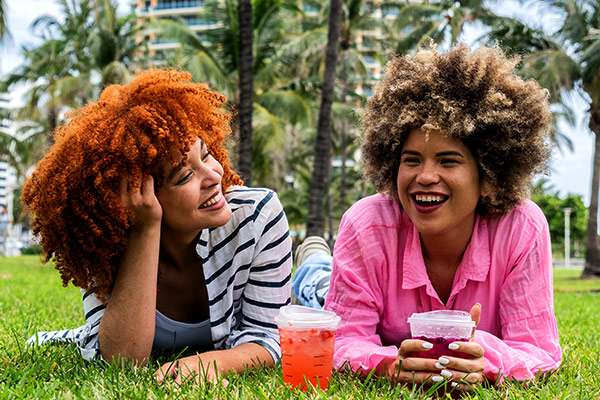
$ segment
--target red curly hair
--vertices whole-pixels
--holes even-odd
[[[65,286],[70,282],[106,300],[111,291],[120,261],[126,249],[129,229],[132,225],[132,216],[120,203],[120,183],[125,177],[130,187],[139,187],[144,176],[151,175],[155,178],[156,191],[161,190],[166,166],[176,167],[185,161],[186,154],[198,138],[205,142],[210,152],[224,167],[223,188],[244,183],[232,168],[224,142],[231,133],[230,114],[221,107],[226,100],[225,96],[210,90],[205,84],[192,83],[190,73],[168,70],[150,70],[137,75],[130,84],[109,86],[101,94],[99,100],[72,112],[67,122],[58,128],[55,134],[55,142],[24,185],[22,199],[32,216],[33,233],[39,235],[46,262],[53,259]]]

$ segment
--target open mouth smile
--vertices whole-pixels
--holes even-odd
[[[418,212],[425,213],[430,213],[441,207],[450,197],[446,195],[436,194],[430,194],[418,193],[416,194],[412,194],[411,197],[413,201]]]
[[[205,202],[199,206],[199,209],[205,209],[215,205],[218,203],[220,203],[223,198],[222,194],[220,191],[216,193],[210,198]]]

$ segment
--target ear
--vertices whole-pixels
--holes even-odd
[[[486,179],[483,179],[480,184],[480,197],[483,198],[489,198],[493,197],[493,192],[492,187],[488,182]]]

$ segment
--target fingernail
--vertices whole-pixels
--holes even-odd
[[[439,363],[443,365],[447,365],[450,362],[449,359],[448,359],[444,357],[440,357],[438,360]]]
[[[438,362],[436,362],[434,366],[436,367],[434,368],[443,369],[444,367],[444,366]]]
[[[431,377],[431,380],[434,382],[440,382],[444,380],[445,379],[441,376],[439,375],[435,375]]]
[[[459,345],[458,343],[453,342],[448,345],[448,348],[451,350],[458,350],[460,346]]]
[[[452,372],[451,372],[447,370],[443,370],[439,373],[444,377],[449,378],[453,376]]]
[[[428,342],[422,342],[422,347],[426,349],[431,349],[433,348],[433,344]]]
[[[458,384],[457,382],[451,382],[451,387],[455,388],[459,385]]]

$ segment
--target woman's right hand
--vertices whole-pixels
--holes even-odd
[[[133,214],[133,219],[132,226],[136,229],[143,229],[156,223],[160,224],[162,217],[162,208],[154,192],[154,181],[152,175],[144,177],[139,187],[128,187],[128,183],[126,178],[121,179],[120,194],[122,205]]]
[[[432,383],[436,381],[435,376],[440,376],[441,369],[436,367],[437,359],[411,357],[412,353],[430,350],[434,346],[430,343],[422,340],[414,339],[407,339],[401,342],[398,357],[392,362],[386,363],[383,367],[383,373],[392,383],[416,383],[418,384],[427,382]]]

